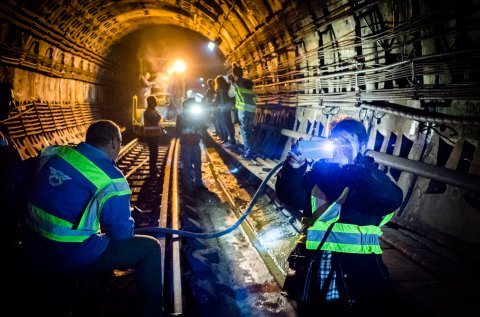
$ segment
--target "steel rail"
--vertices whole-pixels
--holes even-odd
[[[283,285],[285,279],[286,273],[276,259],[272,257],[266,248],[260,242],[253,224],[246,218],[241,224],[242,228],[252,244],[257,250],[263,261],[264,261],[270,272],[279,285]],[[238,218],[241,218],[243,213],[236,204],[234,198],[227,187],[222,181],[219,176],[208,151],[202,145],[202,151],[205,155],[213,177],[224,195],[231,209]]]
[[[141,167],[146,164],[146,163],[149,159],[147,156],[144,160],[137,165],[131,169],[129,171],[125,176],[125,178],[128,178]]]
[[[164,167],[164,178],[162,190],[162,194],[158,224],[159,227],[166,227],[168,218],[170,193],[170,181],[172,170],[172,163],[174,152],[174,139],[171,139],[169,147],[167,157]],[[161,236],[157,238],[161,246],[161,250],[162,276],[162,284],[165,285],[164,280],[165,282],[164,273],[165,269],[166,249],[166,240],[165,236]]]
[[[127,154],[137,145],[138,141],[138,139],[136,138],[121,147],[119,154],[117,158],[117,161],[120,160]]]
[[[165,313],[171,316],[179,316],[183,315],[183,299],[181,279],[180,242],[180,236],[173,234],[168,239],[165,234],[161,233],[152,234],[143,232],[141,228],[135,228],[135,234],[148,234],[153,236],[159,241],[161,248],[161,277],[164,290],[165,298]],[[180,226],[179,219],[178,172],[179,139],[172,139],[169,144],[168,151],[164,158],[163,171],[163,183],[160,202],[158,220],[158,228],[166,228],[169,223],[171,228],[178,230]],[[148,160],[148,156],[144,159],[137,153],[133,162],[127,157],[130,153],[134,153],[139,145],[138,139],[135,139],[122,147],[119,156],[119,160],[131,161],[124,172],[126,178],[130,178],[138,173],[142,174],[141,167],[145,165]],[[141,147],[141,152],[148,151],[145,147]]]
[[[171,316],[181,316],[183,313],[182,286],[181,279],[180,255],[181,239],[178,234],[173,234],[171,241],[171,257],[172,273],[171,277],[172,287],[172,309]],[[180,147],[180,139],[175,139],[175,143],[173,161],[171,196],[171,228],[178,230],[180,226],[179,213],[178,171]]]

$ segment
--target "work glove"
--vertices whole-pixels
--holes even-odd
[[[292,168],[297,169],[301,167],[306,163],[306,159],[302,156],[302,151],[301,147],[298,142],[300,139],[291,144],[292,145],[290,151],[288,152],[286,161]]]

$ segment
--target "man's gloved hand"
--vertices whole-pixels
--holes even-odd
[[[302,151],[297,139],[297,141],[293,143],[292,144],[291,148],[287,155],[287,159],[286,159],[290,166],[291,166],[296,169],[301,167],[302,166],[306,163],[306,159],[302,156]]]

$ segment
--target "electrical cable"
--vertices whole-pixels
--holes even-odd
[[[217,238],[227,234],[231,232],[237,228],[246,218],[253,208],[256,201],[260,195],[262,191],[267,184],[269,180],[282,165],[283,165],[284,161],[283,161],[274,166],[262,182],[255,193],[253,197],[242,216],[231,226],[225,230],[216,232],[208,233],[202,233],[179,230],[169,228],[155,227],[147,227],[135,229],[135,234],[148,234],[152,235],[161,234],[176,234],[183,237],[188,238],[195,238],[206,239]]]
[[[235,6],[237,0],[234,0],[232,4],[224,18],[218,30],[214,39],[214,41],[218,41],[221,30],[222,29],[225,22],[227,20],[230,13],[233,9]]]

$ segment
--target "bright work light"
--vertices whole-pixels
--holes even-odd
[[[174,72],[181,73],[185,72],[186,68],[186,65],[184,61],[182,60],[176,60],[173,65],[173,70]]]
[[[194,115],[198,115],[202,113],[202,106],[199,104],[193,104],[190,109],[190,113]]]

